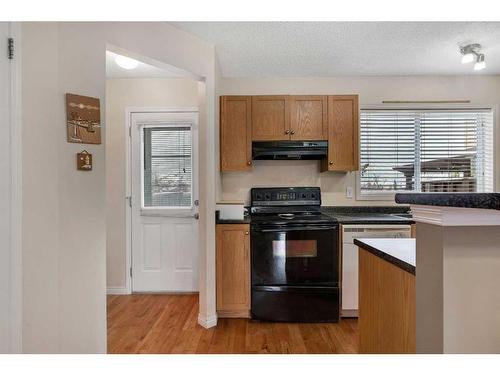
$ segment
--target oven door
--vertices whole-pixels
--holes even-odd
[[[251,236],[252,286],[267,285],[309,285],[338,286],[339,269],[338,262],[338,225],[331,224],[327,225],[272,226],[264,227],[256,225],[252,227]]]

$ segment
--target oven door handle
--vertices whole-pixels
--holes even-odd
[[[291,227],[285,228],[263,229],[255,229],[256,232],[266,233],[279,232],[300,231],[320,231],[336,229],[336,226],[328,226],[324,227],[318,226],[305,226],[303,227]]]

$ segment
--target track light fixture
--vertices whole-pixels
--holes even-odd
[[[477,61],[474,66],[474,70],[478,71],[483,69],[486,67],[485,60],[485,55],[482,53],[480,53],[481,48],[480,44],[475,43],[471,44],[461,47],[460,48],[460,52],[462,56],[461,62],[464,64],[469,63],[475,60]]]
[[[474,70],[481,70],[485,68],[486,66],[484,59],[484,54],[480,54],[477,56],[477,60],[474,66]]]

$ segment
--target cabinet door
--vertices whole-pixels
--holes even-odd
[[[291,96],[290,102],[291,112],[291,140],[327,140],[327,96]]]
[[[245,96],[222,96],[220,100],[220,166],[221,172],[234,171],[245,171],[251,169],[251,97]]]
[[[250,305],[250,247],[249,224],[218,224],[216,231],[216,237],[217,247],[216,251],[217,295],[217,309],[219,317],[249,317]]]
[[[259,141],[282,140],[288,140],[290,137],[290,110],[289,106],[290,96],[252,96],[252,141]]]
[[[322,171],[353,171],[359,169],[359,126],[358,95],[349,95],[347,96],[328,96],[328,159],[322,163]]]

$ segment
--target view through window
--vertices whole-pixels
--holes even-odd
[[[493,190],[493,115],[491,109],[459,110],[374,110],[361,110],[360,134],[361,162],[359,184],[360,196],[375,196],[400,191],[431,192],[487,192]]]
[[[192,204],[192,166],[191,127],[187,126],[176,127],[172,126],[144,128],[143,135],[144,164],[143,183],[143,201],[144,207],[179,208],[190,208]]]

